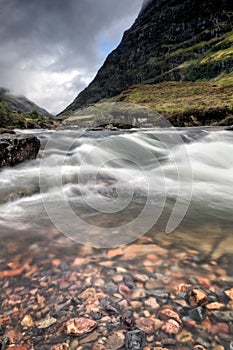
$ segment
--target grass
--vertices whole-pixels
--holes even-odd
[[[214,83],[200,82],[165,82],[152,85],[135,85],[112,99],[112,101],[136,104],[143,106],[160,113],[166,117],[171,121],[173,120],[175,125],[183,126],[190,122],[193,123],[190,119],[194,115],[198,121],[196,125],[220,125],[227,125],[232,124],[233,110],[233,72],[231,75],[221,76]]]

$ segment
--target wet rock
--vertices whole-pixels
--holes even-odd
[[[213,302],[208,304],[204,307],[208,310],[220,310],[224,308],[225,306],[225,304],[217,302]]]
[[[32,327],[34,326],[34,322],[31,316],[29,315],[25,315],[21,322],[22,327],[26,327],[27,328]]]
[[[66,322],[65,327],[66,325],[66,333],[78,336],[88,333],[92,331],[97,327],[97,323],[94,321],[90,319],[86,318],[73,318]]]
[[[215,321],[224,322],[232,322],[233,320],[233,311],[212,311],[211,316],[210,314],[210,319]]]
[[[180,332],[180,333],[176,335],[176,340],[180,343],[185,344],[194,342],[193,341],[193,337],[191,333],[186,330],[182,330],[182,332]]]
[[[18,164],[26,160],[35,159],[39,151],[40,147],[40,142],[38,138],[34,136],[28,135],[16,135],[4,134],[0,136],[0,167],[13,166]]]
[[[179,315],[178,314],[178,313],[170,309],[167,308],[162,310],[159,313],[159,317],[164,320],[172,319],[176,320],[180,325],[182,322]]]
[[[208,297],[206,293],[202,290],[198,288],[195,288],[194,290],[193,288],[189,296],[189,304],[192,306],[200,306],[206,304],[208,300]]]
[[[106,345],[106,349],[109,350],[116,350],[122,348],[125,342],[125,337],[123,333],[121,332],[115,332],[117,333],[113,333],[109,338]]]
[[[139,288],[138,288],[134,290],[131,297],[132,297],[133,300],[143,299],[146,295],[145,291],[143,290],[145,289]]]
[[[233,300],[233,288],[231,288],[229,289],[224,291],[225,294],[232,300]]]
[[[149,293],[148,294],[155,297],[155,298],[160,299],[165,299],[165,300],[169,298],[170,294],[170,293],[167,292],[162,289],[156,289],[155,291],[154,289],[152,293],[152,291]]]
[[[61,344],[58,344],[53,346],[50,350],[68,350],[69,349],[69,345],[65,343]]]
[[[194,320],[198,322],[202,322],[206,317],[207,313],[205,309],[203,307],[199,306],[199,307],[194,308],[190,310],[189,311],[188,313],[190,317]]]
[[[37,327],[37,328],[41,329],[45,329],[49,327],[57,322],[57,319],[52,317],[49,317],[42,319],[38,321],[35,323]]]
[[[226,323],[220,322],[222,323],[213,324],[210,331],[213,336],[220,334],[220,333],[225,334],[229,334],[229,325]]]
[[[179,324],[176,320],[172,319],[170,319],[166,321],[163,325],[161,329],[166,333],[171,335],[175,335],[179,333],[181,331],[181,327],[180,322]]]
[[[132,295],[132,292],[131,291],[126,285],[122,284],[119,287],[119,291],[122,296],[123,296],[128,300],[130,300]]]
[[[15,328],[11,328],[6,331],[5,336],[11,343],[15,343],[20,341],[21,340],[23,336],[21,332],[20,333],[19,329]]]
[[[0,339],[0,348],[1,350],[5,350],[7,347],[10,341],[8,337],[5,336],[4,338]]]
[[[137,320],[136,319],[136,324],[137,328],[141,330],[147,334],[153,334],[155,331],[155,326],[154,319],[148,318],[141,318]]]
[[[148,298],[146,301],[145,299],[145,303],[144,301],[145,305],[153,309],[154,310],[158,308],[159,308],[159,304],[158,304],[156,299],[152,297]]]
[[[145,345],[145,341],[146,339],[145,334],[143,331],[139,330],[135,330],[126,333],[125,346],[126,350],[143,350],[143,349]]]

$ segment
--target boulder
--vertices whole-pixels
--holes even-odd
[[[37,137],[30,135],[24,135],[4,134],[0,134],[0,168],[8,166],[13,166],[18,164],[26,160],[35,159],[39,151],[40,147],[40,141]]]

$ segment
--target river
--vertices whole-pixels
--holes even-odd
[[[152,230],[170,237],[177,231],[203,232],[206,228],[223,231],[227,234],[232,226],[233,189],[233,133],[220,128],[172,128],[162,129],[135,129],[128,131],[93,131],[70,129],[52,131],[30,130],[17,132],[34,134],[41,140],[41,150],[36,160],[26,162],[15,167],[2,170],[0,177],[0,226],[6,230],[15,230],[19,232],[34,231],[54,226],[74,241],[95,246],[108,247],[129,243]]]

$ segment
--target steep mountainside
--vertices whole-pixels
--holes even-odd
[[[119,94],[134,84],[153,84],[168,81],[209,81],[215,78],[219,79],[228,78],[233,69],[233,0],[150,0],[145,2],[139,15],[132,27],[125,33],[119,46],[110,54],[92,82],[62,113],[66,115],[86,105],[94,103],[106,98],[110,98]],[[233,81],[231,74],[229,82]]]

